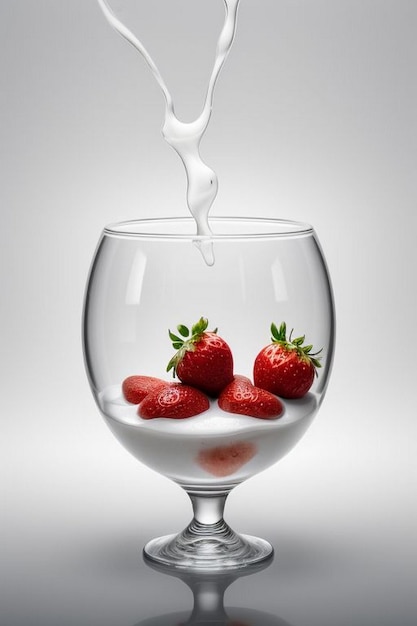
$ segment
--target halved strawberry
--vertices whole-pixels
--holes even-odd
[[[209,399],[200,391],[190,386],[179,383],[168,383],[149,393],[144,399],[139,406],[138,411],[139,416],[144,419],[163,418],[183,419],[199,414],[207,410],[210,406]]]
[[[261,350],[255,359],[254,368],[254,384],[281,397],[291,399],[300,398],[306,394],[311,387],[318,370],[321,366],[319,354],[322,350],[312,353],[313,345],[303,346],[305,336],[292,339],[292,330],[288,339],[286,335],[286,325],[284,321],[278,329],[274,323],[271,325],[272,343]]]
[[[122,391],[125,399],[132,404],[138,404],[152,391],[170,383],[162,378],[156,378],[153,376],[129,376],[122,382]]]
[[[217,335],[217,329],[213,331],[207,331],[208,319],[202,318],[189,330],[185,325],[178,325],[177,329],[180,336],[176,335],[169,331],[173,346],[177,351],[168,364],[167,371],[173,370],[174,374],[184,383],[197,388],[211,396],[217,397],[224,387],[233,380],[233,359],[231,351],[227,343]]]
[[[218,402],[219,407],[223,410],[232,413],[241,414],[263,419],[270,419],[277,418],[282,414],[284,409],[282,404],[276,396],[269,392],[253,385],[247,377],[236,375],[234,379],[222,392],[219,397]]]
[[[127,401],[133,404],[139,404],[144,399],[147,394],[164,385],[170,384],[168,382],[155,377],[139,375],[132,375],[125,379],[122,384],[122,391],[124,396]]]
[[[213,475],[219,477],[224,477],[233,474],[241,467],[252,459],[255,455],[257,451],[256,445],[249,441],[241,441],[224,446],[219,446],[207,449],[201,450],[197,457],[197,462],[204,470]]]

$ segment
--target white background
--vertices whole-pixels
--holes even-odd
[[[337,307],[337,354],[327,397],[313,426],[295,450],[279,464],[239,487],[229,498],[227,519],[237,530],[270,538],[278,553],[272,567],[256,577],[236,582],[227,602],[273,613],[295,626],[342,624],[409,625],[417,618],[416,586],[416,375],[415,338],[416,312],[417,4],[414,0],[242,0],[236,42],[216,88],[213,119],[202,145],[203,158],[219,175],[220,188],[213,214],[269,215],[308,221],[316,227],[330,267]],[[2,401],[1,462],[2,617],[5,624],[133,624],[160,613],[190,608],[190,598],[182,583],[147,570],[140,561],[140,546],[150,537],[182,529],[192,513],[182,491],[129,456],[107,430],[96,409],[84,374],[80,336],[83,293],[92,254],[104,223],[155,215],[186,215],[184,174],[179,159],[161,137],[163,98],[142,58],[108,26],[95,0],[1,0],[0,11],[1,397]],[[180,117],[189,120],[198,115],[223,18],[221,0],[114,0],[113,8],[147,44],[173,92]]]

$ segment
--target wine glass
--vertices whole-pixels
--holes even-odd
[[[123,446],[141,462],[180,485],[190,496],[194,515],[190,524],[183,532],[151,540],[143,549],[147,559],[177,568],[207,570],[242,569],[270,558],[274,548],[264,539],[235,533],[222,518],[226,499],[233,488],[281,459],[301,438],[313,420],[325,393],[331,369],[334,343],[334,305],[329,275],[317,237],[311,225],[269,218],[212,217],[210,221],[212,236],[196,236],[193,218],[166,218],[137,220],[110,225],[104,228],[95,253],[86,289],[83,322],[85,364],[92,391],[99,409],[110,429]],[[280,398],[283,413],[268,420],[220,409],[218,397],[209,397],[207,410],[182,420],[165,417],[145,419],[138,414],[141,405],[128,402],[123,393],[122,382],[133,375],[161,379],[167,384],[183,384],[166,369],[175,352],[167,330],[176,333],[202,319],[228,344],[233,356],[233,375],[247,377],[253,383],[254,362],[261,350],[271,342],[271,326],[281,330],[283,321],[295,340],[303,335],[321,361],[311,388],[300,398]],[[207,251],[214,262],[206,263]]]

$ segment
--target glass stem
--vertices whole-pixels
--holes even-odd
[[[226,617],[224,609],[224,595],[225,589],[219,588],[219,584],[215,581],[203,581],[193,584],[192,589],[194,599],[194,603],[192,615],[192,619],[196,620],[204,618],[207,623],[209,621],[209,617],[213,620],[219,621],[221,619]]]
[[[222,490],[210,492],[183,486],[191,499],[194,515],[190,524],[179,534],[154,539],[145,546],[145,554],[150,560],[188,570],[198,569],[202,571],[217,571],[232,570],[264,561],[272,555],[272,548],[269,543],[255,537],[242,536],[232,530],[223,519],[224,509],[227,497],[232,487]],[[222,607],[222,593],[211,584],[212,581],[207,579],[203,585],[192,583],[192,588],[195,593],[195,614],[204,611],[220,614]],[[222,584],[230,584],[230,579],[227,579]]]
[[[201,493],[199,494],[187,492],[191,500],[195,521],[203,526],[214,525],[223,522],[223,517],[226,500],[228,493],[212,494],[207,494]]]

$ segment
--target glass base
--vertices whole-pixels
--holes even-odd
[[[244,569],[272,558],[273,554],[273,547],[266,541],[256,537],[237,534],[222,520],[214,524],[203,524],[194,519],[184,531],[177,535],[170,535],[154,539],[147,543],[144,549],[144,558],[153,562],[184,570],[217,571]]]

